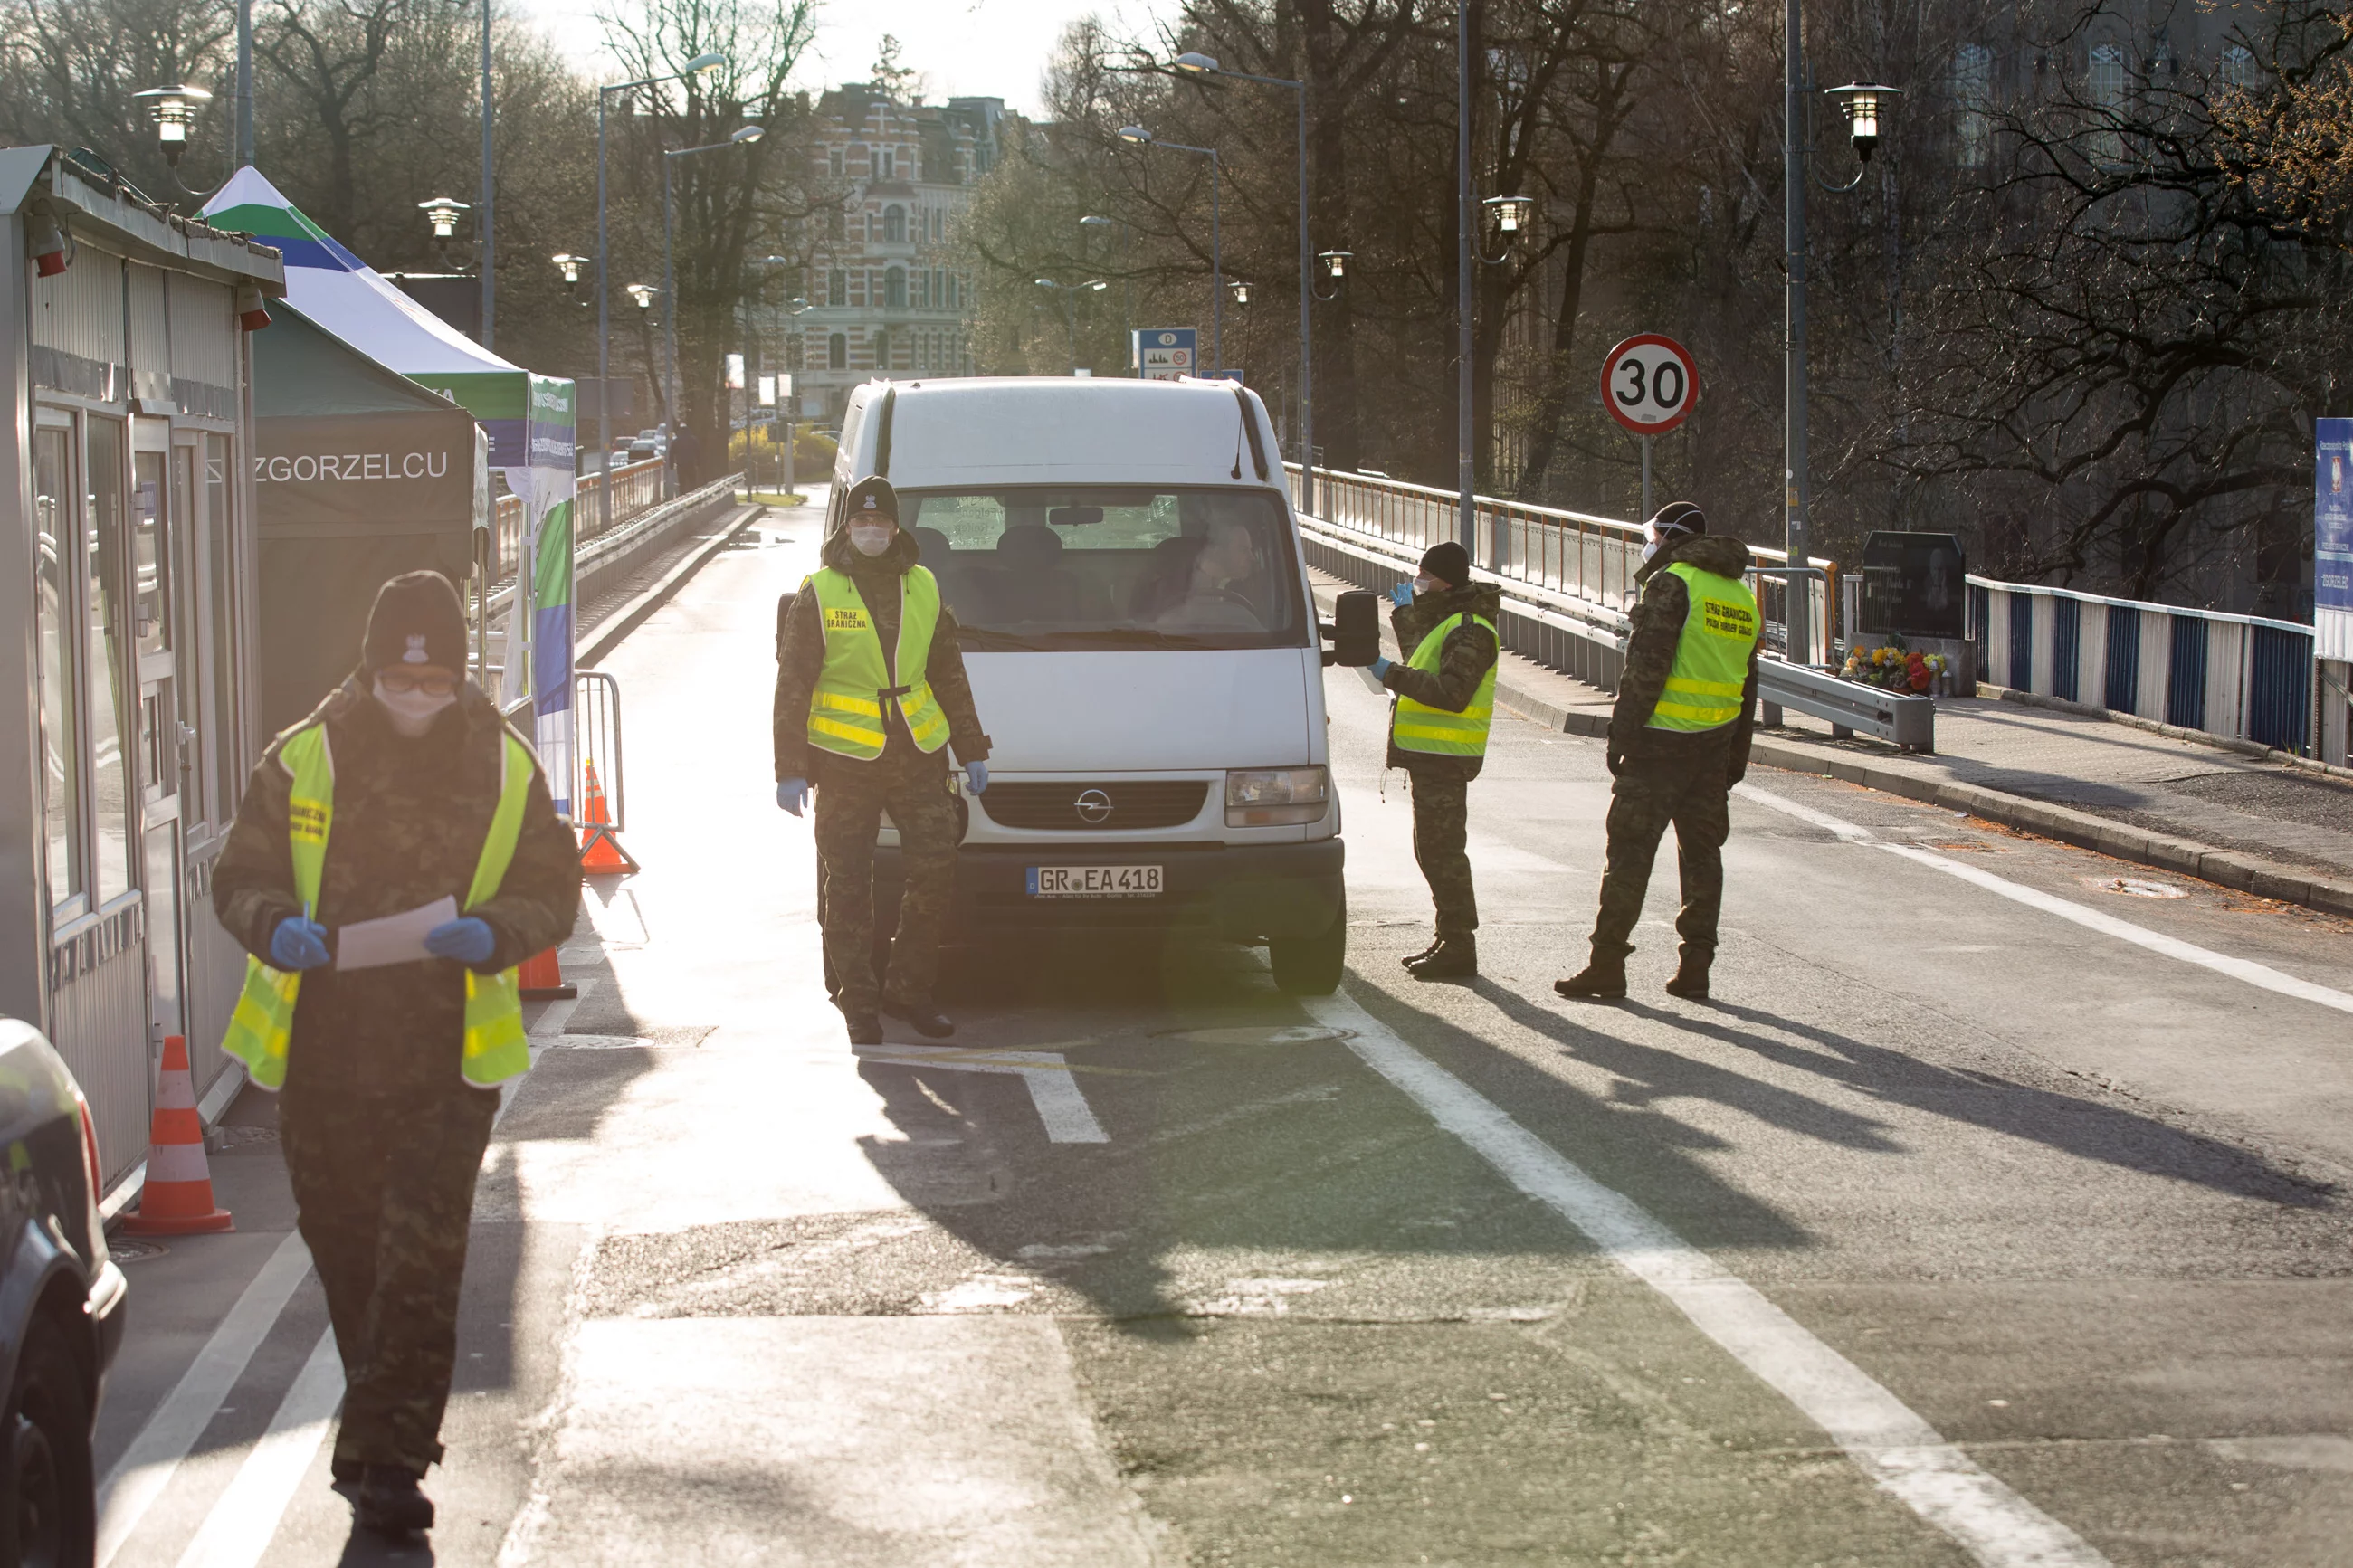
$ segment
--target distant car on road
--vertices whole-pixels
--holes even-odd
[[[103,1381],[121,1340],[127,1282],[108,1254],[99,1205],[100,1164],[90,1112],[69,1068],[38,1031],[18,1020],[0,1018],[0,1147],[5,1147],[9,1178],[0,1184],[0,1241],[7,1255],[0,1272],[0,1384],[8,1392],[0,1416],[1,1450],[0,1561],[35,1564],[86,1564],[92,1560],[96,1531],[92,1430]]]

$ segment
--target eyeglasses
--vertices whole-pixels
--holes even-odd
[[[419,676],[410,671],[395,667],[385,668],[378,673],[377,679],[385,689],[400,694],[421,690],[428,696],[438,698],[453,695],[459,684],[459,677],[448,674]]]

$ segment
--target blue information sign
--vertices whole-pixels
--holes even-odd
[[[2339,660],[2353,660],[2353,418],[2323,418],[2316,421],[2316,448],[2315,538],[2315,616],[2318,657]]]
[[[1134,331],[1134,364],[1142,379],[1173,379],[1199,374],[1197,352],[1197,330],[1188,328],[1138,329]]]

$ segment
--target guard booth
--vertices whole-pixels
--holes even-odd
[[[276,250],[170,214],[100,165],[57,147],[0,149],[0,360],[12,429],[0,452],[0,622],[15,631],[0,642],[0,1011],[37,1023],[67,1059],[91,1103],[105,1186],[115,1188],[144,1160],[155,1065],[164,1035],[186,1037],[200,1097],[235,1087],[218,1047],[240,982],[243,955],[211,915],[210,877],[260,740],[252,676],[256,632],[248,328],[265,324],[264,298],[284,290]]]

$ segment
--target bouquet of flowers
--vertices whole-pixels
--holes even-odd
[[[1859,646],[1852,648],[1841,674],[1844,679],[1893,690],[1926,694],[1931,689],[1937,677],[1948,671],[1951,662],[1946,655],[1909,650],[1900,638],[1891,638],[1887,646],[1868,648]]]

